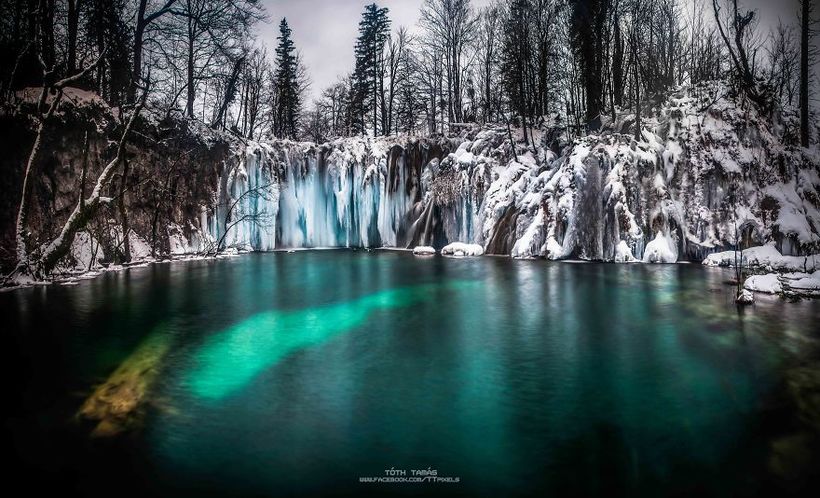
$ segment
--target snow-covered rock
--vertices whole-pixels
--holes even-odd
[[[477,244],[471,244],[458,242],[454,242],[442,248],[441,253],[442,255],[461,256],[479,256],[485,253],[482,246]]]
[[[703,264],[708,266],[729,267],[734,267],[737,260],[743,267],[755,271],[778,272],[815,272],[820,266],[820,254],[801,256],[784,256],[771,244],[762,246],[752,247],[737,253],[733,251],[726,251],[710,254],[703,260]]]
[[[71,258],[74,262],[74,266],[73,270],[89,270],[97,266],[99,260],[105,259],[105,255],[99,241],[95,240],[88,231],[81,231],[75,236],[70,249]]]
[[[738,294],[735,301],[739,304],[744,305],[754,304],[754,297],[753,293],[746,289],[742,289]]]
[[[820,272],[815,272],[811,274],[800,273],[784,274],[781,280],[784,294],[815,297],[820,297]]]
[[[413,254],[418,256],[422,256],[435,255],[436,251],[433,247],[429,246],[416,246],[413,250]]]
[[[773,294],[776,294],[782,292],[782,287],[780,282],[780,278],[778,274],[765,274],[763,275],[755,275],[748,277],[744,283],[744,288],[751,291]]]
[[[751,291],[775,294],[782,293],[788,295],[816,297],[820,295],[820,272],[810,273],[794,272],[778,274],[774,273],[750,276],[744,283],[744,288]]]

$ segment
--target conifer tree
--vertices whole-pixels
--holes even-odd
[[[351,103],[352,108],[354,132],[361,133],[365,128],[365,114],[372,110],[373,120],[373,134],[378,136],[378,102],[383,101],[384,83],[384,71],[383,50],[389,34],[390,21],[387,16],[388,9],[379,7],[374,3],[366,6],[359,24],[359,35],[355,48],[355,67],[353,75],[353,97]]]
[[[278,94],[276,114],[274,125],[274,134],[279,137],[295,139],[297,132],[299,111],[300,107],[297,74],[297,60],[294,43],[291,39],[291,31],[285,18],[280,22],[280,36],[276,39],[280,42],[276,49],[276,74],[275,78],[276,90]]]

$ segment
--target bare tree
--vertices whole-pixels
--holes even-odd
[[[388,88],[386,94],[386,98],[387,102],[382,103],[383,114],[386,116],[383,123],[383,130],[384,134],[388,135],[392,133],[394,122],[394,107],[396,99],[396,95],[403,82],[410,76],[403,69],[403,60],[406,56],[407,47],[411,40],[411,38],[406,28],[402,26],[397,29],[396,34],[389,37],[386,48],[386,59],[388,83]],[[385,99],[385,93],[381,94]]]
[[[253,0],[184,0],[170,9],[177,21],[175,28],[184,41],[184,65],[186,100],[185,113],[193,119],[198,88],[201,82],[213,76],[226,59],[235,62],[240,56],[236,53],[242,51],[249,27],[254,23],[265,18],[258,3]],[[215,109],[218,114],[219,102]]]
[[[443,54],[447,88],[447,98],[448,120],[452,122],[461,122],[463,118],[463,98],[464,89],[462,84],[465,52],[475,36],[478,18],[473,14],[470,0],[425,0],[421,12],[420,25],[426,32],[431,43],[437,43],[438,54]]]
[[[779,101],[791,105],[797,92],[798,81],[796,75],[798,70],[799,56],[793,27],[785,25],[781,21],[776,28],[771,31],[769,43],[767,49],[769,61],[769,84],[773,89]]]
[[[243,209],[243,205],[249,202],[255,204],[260,200],[270,200],[271,188],[276,183],[272,181],[264,184],[249,188],[236,197],[225,202],[221,207],[226,208],[222,220],[224,228],[223,232],[216,241],[205,248],[204,252],[208,255],[215,255],[227,249],[225,242],[232,229],[242,223],[249,223],[259,226],[267,226],[273,221],[271,213],[255,209],[251,210]]]
[[[715,23],[730,55],[733,69],[739,80],[741,87],[750,100],[765,109],[768,105],[764,95],[759,91],[753,66],[750,62],[747,49],[754,34],[755,22],[755,11],[750,10],[744,12],[739,9],[737,0],[730,0],[730,10],[728,22],[723,19],[721,13],[721,0],[712,0]]]
[[[497,69],[499,54],[499,48],[501,7],[497,4],[491,4],[483,9],[479,14],[479,28],[477,37],[478,53],[478,63],[477,80],[479,84],[479,100],[482,111],[482,121],[487,122],[492,121],[495,98],[493,94],[497,77]]]
[[[243,66],[242,81],[242,88],[239,109],[237,113],[237,122],[241,117],[241,131],[243,136],[254,139],[262,126],[261,119],[265,114],[264,109],[266,102],[266,93],[269,89],[267,85],[268,79],[267,77],[271,70],[266,51],[264,47],[253,50]]]
[[[166,0],[164,4],[151,12],[148,12],[148,6],[149,0],[139,0],[136,16],[134,31],[134,35],[132,59],[133,60],[132,79],[133,82],[139,82],[142,76],[143,54],[144,38],[146,31],[151,24],[161,17],[170,12],[177,0]],[[131,98],[133,99],[136,95],[136,86],[131,86]]]

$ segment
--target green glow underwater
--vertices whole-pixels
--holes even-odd
[[[209,400],[218,400],[235,393],[266,369],[273,366],[289,354],[298,350],[321,344],[342,333],[347,332],[363,324],[371,314],[379,310],[404,307],[432,299],[436,290],[447,289],[462,289],[474,286],[480,282],[468,281],[455,281],[444,284],[426,284],[385,290],[356,299],[334,304],[287,311],[269,310],[254,315],[212,336],[196,354],[196,366],[185,379],[186,386],[197,396]]]

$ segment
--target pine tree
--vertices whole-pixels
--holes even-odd
[[[291,31],[285,18],[280,22],[280,36],[276,39],[280,42],[276,49],[276,74],[275,78],[278,95],[274,126],[274,134],[279,137],[295,139],[297,134],[298,116],[300,107],[297,74],[297,60],[294,43],[291,39]]]
[[[384,75],[383,50],[389,33],[390,21],[387,16],[388,9],[379,7],[374,3],[366,6],[359,24],[359,35],[355,48],[355,67],[353,75],[353,94],[351,102],[353,118],[353,126],[354,132],[361,133],[365,130],[365,114],[372,109],[373,119],[373,134],[378,136],[378,110],[379,102],[383,100],[384,85],[383,81]]]

